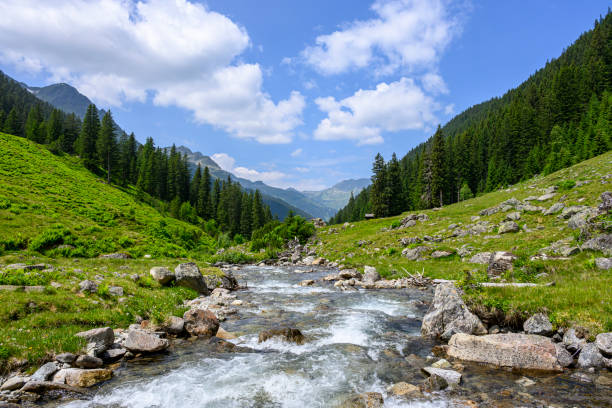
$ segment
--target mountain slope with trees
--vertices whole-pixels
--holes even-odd
[[[392,159],[386,164],[381,156],[376,158],[373,170],[372,187],[358,196],[333,218],[333,223],[361,219],[365,213],[371,212],[380,217],[395,215],[406,210],[422,209],[449,204],[529,178],[537,174],[548,174],[605,152],[612,148],[612,14],[609,10],[607,15],[595,21],[594,28],[583,34],[556,59],[550,61],[519,86],[499,98],[495,98],[466,110],[438,129],[428,141],[414,148],[400,160]],[[392,202],[399,191],[400,203]]]

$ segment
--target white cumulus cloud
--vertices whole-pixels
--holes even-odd
[[[382,133],[386,131],[391,132],[421,129],[436,123],[435,111],[439,109],[438,104],[429,96],[410,78],[402,78],[398,81],[389,83],[379,83],[375,89],[365,90],[360,89],[353,95],[339,101],[332,97],[318,98],[315,101],[321,111],[326,113],[327,117],[320,122],[314,133],[315,140],[354,140],[359,145],[383,143]]]
[[[197,122],[209,124],[226,131],[236,137],[255,140],[262,143],[286,143],[292,140],[294,129],[301,124],[305,100],[299,92],[292,92],[287,99],[276,102],[263,90],[263,74],[260,65],[240,63],[236,60],[251,44],[245,29],[223,15],[207,9],[204,5],[187,0],[151,0],[147,1],[125,0],[58,0],[41,2],[36,0],[3,0],[0,4],[0,60],[25,70],[47,73],[50,81],[70,82],[98,103],[119,107],[125,101],[146,101],[149,94],[153,95],[153,103],[163,106],[173,105],[192,111]]]
[[[297,157],[301,155],[303,151],[303,149],[301,148],[299,148],[295,150],[289,154],[293,157]]]
[[[355,21],[330,34],[321,35],[316,38],[315,45],[308,47],[302,51],[301,55],[304,60],[323,74],[339,74],[350,70],[374,66],[378,74],[390,74],[401,68],[411,71],[422,69],[428,69],[437,63],[441,53],[459,31],[458,18],[452,17],[449,11],[451,7],[450,0],[376,0],[371,8],[377,14],[376,18]]]

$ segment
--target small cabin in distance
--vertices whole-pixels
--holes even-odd
[[[365,220],[370,220],[375,218],[375,215],[371,213],[368,213],[364,215]]]

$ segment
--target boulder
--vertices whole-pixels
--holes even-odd
[[[100,358],[105,362],[110,363],[114,362],[124,357],[127,351],[125,348],[114,348],[107,350],[100,354]]]
[[[459,385],[461,378],[461,374],[458,372],[453,370],[437,368],[433,367],[425,367],[421,370],[430,376],[435,375],[442,377],[446,381],[448,385]]]
[[[521,215],[520,212],[514,211],[516,212],[511,212],[506,215],[505,220],[508,221],[517,221],[521,219]]]
[[[502,251],[498,251],[492,253],[489,260],[489,264],[487,268],[487,273],[489,277],[497,277],[507,271],[513,269],[513,262],[517,257],[513,254],[509,252]]]
[[[114,343],[115,339],[114,333],[112,328],[108,327],[100,328],[93,329],[83,332],[78,332],[75,336],[83,338],[87,340],[87,343],[92,345],[95,353],[100,353],[104,351],[110,347]]]
[[[603,366],[603,357],[600,353],[596,344],[594,343],[586,343],[582,348],[579,355],[578,359],[577,366],[581,368],[589,368],[591,367],[598,368]]]
[[[61,353],[55,357],[56,361],[63,363],[71,364],[72,363],[77,359],[77,355],[70,353]]]
[[[236,335],[230,332],[228,332],[221,327],[219,327],[218,332],[217,330],[216,337],[217,337],[224,340],[230,340],[235,339],[238,337]]]
[[[601,214],[608,214],[612,208],[612,193],[608,191],[605,192],[600,195],[600,198],[602,202],[599,204],[598,209],[598,213]]]
[[[433,252],[432,252],[430,256],[431,258],[435,259],[448,257],[452,255],[453,255],[453,253],[448,251],[437,250]]]
[[[488,264],[492,254],[491,252],[482,252],[476,254],[470,258],[468,262],[470,263],[483,264]]]
[[[260,332],[259,335],[258,342],[261,343],[273,338],[278,338],[284,341],[295,343],[299,345],[304,344],[304,337],[300,330],[293,328],[281,328],[279,329],[273,329]]]
[[[109,289],[109,294],[113,296],[123,296],[124,292],[123,288],[119,286],[110,286]]]
[[[315,284],[315,281],[310,279],[311,280],[304,280],[299,283],[299,286],[311,286]]]
[[[184,313],[183,318],[186,331],[193,336],[208,338],[215,336],[219,327],[219,322],[216,316],[210,310],[194,309],[190,309]]]
[[[352,279],[359,279],[361,278],[361,274],[355,269],[346,269],[339,271],[338,275],[337,275],[339,279],[345,279],[343,280]]]
[[[80,292],[85,293],[85,292],[92,293],[96,293],[98,289],[98,285],[97,283],[90,280],[85,280],[79,283]]]
[[[312,261],[311,265],[316,266],[324,265],[326,262],[325,258],[323,258],[319,257],[319,258],[314,259],[314,261]]]
[[[566,348],[573,353],[579,350],[586,344],[586,340],[577,337],[576,329],[572,328],[565,331],[562,341]]]
[[[612,331],[607,333],[602,333],[597,335],[596,338],[595,343],[597,347],[603,356],[608,358],[612,357]]]
[[[542,212],[545,215],[552,215],[557,213],[563,210],[565,206],[563,203],[555,203],[550,207]]]
[[[569,219],[568,223],[568,227],[573,230],[586,228],[588,224],[589,215],[591,215],[587,212],[581,212],[574,215]]]
[[[374,392],[368,392],[366,393],[353,395],[348,398],[337,407],[339,408],[382,408],[384,405],[384,400],[382,394]]]
[[[108,259],[129,259],[132,257],[128,254],[124,253],[112,253],[110,254],[105,254],[99,255],[99,258]]]
[[[19,389],[26,383],[29,381],[29,377],[17,376],[13,376],[3,383],[1,387],[0,386],[0,391],[11,391]]]
[[[612,269],[612,258],[596,258],[595,260],[595,264],[598,269],[603,270],[607,270]]]
[[[56,382],[48,381],[37,381],[31,380],[26,383],[19,391],[22,393],[29,393],[42,394],[50,391],[57,390],[67,391],[73,393],[84,393],[85,390],[82,388]]]
[[[164,322],[161,327],[164,332],[175,335],[180,335],[184,330],[184,321],[182,318],[175,316],[169,316]]]
[[[557,359],[557,351],[555,345],[549,338],[537,335],[513,333],[499,334],[492,334],[481,336],[475,336],[462,333],[452,335],[447,352],[449,356],[463,360],[491,364],[495,366],[547,371],[563,371]]]
[[[405,382],[399,382],[387,388],[387,392],[395,396],[404,397],[420,397],[422,394],[420,389],[418,386]]]
[[[380,280],[381,278],[380,274],[377,271],[375,267],[369,266],[365,266],[364,269],[364,276],[363,278],[364,282],[371,283],[375,282]]]
[[[508,222],[503,222],[499,225],[498,232],[500,234],[511,233],[518,232],[520,228],[519,227],[517,223],[513,221],[506,221]]]
[[[209,295],[209,290],[201,273],[197,265],[192,262],[179,264],[175,269],[175,277],[177,285],[192,289],[199,293],[206,295]]]
[[[445,337],[449,338],[454,333],[486,334],[487,330],[477,316],[470,312],[461,297],[458,290],[453,283],[441,283],[436,287],[433,301],[426,315],[424,316],[421,329],[422,335],[430,337]]]
[[[40,367],[35,373],[31,376],[30,381],[47,381],[58,371],[60,367],[54,362],[48,362]]]
[[[612,234],[604,234],[597,237],[590,239],[583,244],[582,247],[583,250],[601,251],[607,256],[612,255]]]
[[[538,201],[546,201],[553,198],[556,194],[554,193],[549,193],[542,195],[537,198]]]
[[[164,285],[168,285],[175,280],[175,275],[171,272],[169,268],[165,267],[154,267],[150,269],[150,274],[154,280],[156,280],[159,284]]]
[[[423,255],[429,252],[430,248],[426,246],[419,246],[415,248],[405,248],[402,252],[402,256],[406,257],[407,259],[415,261],[421,259]]]
[[[535,334],[537,335],[548,336],[552,334],[552,330],[553,328],[548,316],[542,313],[537,313],[532,316],[524,322],[523,327],[524,331],[529,334]]]
[[[557,360],[560,366],[565,368],[570,366],[573,365],[574,361],[573,357],[566,349],[563,343],[555,343],[555,345],[557,356]]]
[[[87,355],[80,355],[76,360],[74,363],[75,366],[81,368],[85,368],[89,369],[98,368],[102,366],[103,364],[103,360],[99,358]]]
[[[169,343],[167,339],[163,339],[151,333],[141,330],[133,329],[128,332],[127,337],[123,345],[127,349],[132,352],[141,353],[151,353],[164,350],[169,347]]]
[[[109,369],[90,369],[68,368],[67,369],[63,369],[56,373],[53,378],[53,382],[67,385],[75,387],[82,387],[87,388],[104,381],[109,380],[112,376],[112,371]]]

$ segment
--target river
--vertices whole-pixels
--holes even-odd
[[[307,287],[297,285],[303,279],[318,279],[332,272],[323,268],[309,273],[310,268],[252,267],[243,268],[233,274],[249,288],[235,293],[245,304],[238,313],[221,324],[224,329],[241,336],[231,342],[250,350],[221,353],[206,341],[185,342],[174,347],[172,352],[126,363],[115,372],[115,377],[97,389],[91,399],[66,403],[62,406],[71,408],[118,407],[140,408],[149,407],[217,407],[300,408],[337,406],[353,393],[378,392],[384,396],[386,407],[458,407],[463,406],[534,407],[551,405],[559,407],[584,406],[612,406],[611,389],[580,381],[569,373],[558,375],[528,375],[535,384],[527,387],[516,383],[525,374],[464,363],[462,386],[426,395],[419,399],[408,400],[390,395],[386,390],[392,384],[403,381],[417,385],[426,378],[419,368],[432,362],[431,349],[433,344],[420,337],[421,320],[432,297],[432,291],[414,289],[341,291],[326,283]],[[279,327],[292,327],[300,329],[307,339],[302,346],[273,339],[258,344],[259,331]],[[466,405],[470,400],[481,405]]]

